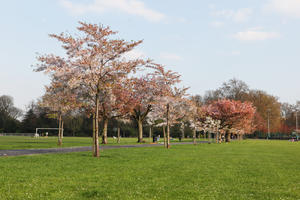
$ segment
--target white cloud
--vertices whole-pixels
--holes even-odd
[[[264,10],[267,11],[275,12],[281,14],[281,15],[293,18],[300,18],[300,0],[269,0],[267,4],[265,5]]]
[[[123,12],[129,14],[143,17],[144,18],[149,21],[153,22],[157,22],[163,20],[165,17],[165,15],[157,11],[147,8],[143,2],[139,0],[94,0],[90,3],[75,3],[70,0],[59,0],[62,6],[69,10],[72,14],[76,15],[80,15],[91,12],[97,13],[101,13],[109,11],[115,11],[115,10]]]
[[[182,59],[182,57],[178,55],[171,53],[164,52],[160,53],[160,58],[168,60],[177,61],[181,61]]]
[[[238,22],[238,23],[247,21],[251,16],[253,12],[251,8],[241,8],[236,11],[232,10],[221,10],[219,11],[213,10],[211,14],[216,17],[224,17],[222,18],[233,20],[234,22]]]
[[[249,30],[236,33],[233,37],[239,40],[244,41],[261,41],[271,39],[275,39],[280,37],[280,34],[276,32],[266,32],[258,30],[261,28],[254,28]]]

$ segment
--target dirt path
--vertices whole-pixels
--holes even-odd
[[[74,152],[89,151],[93,150],[91,146],[85,146],[81,147],[75,147],[57,148],[37,149],[26,149],[6,150],[0,150],[0,157],[3,156],[10,156],[29,155],[39,154],[56,153],[65,153]],[[129,148],[146,147],[159,146],[163,146],[163,144],[135,144],[133,145],[110,145],[105,146],[101,145],[100,148],[103,149],[108,149],[125,148]],[[183,142],[179,143],[171,143],[171,145],[191,144],[194,144],[191,142]],[[197,142],[200,143],[207,143],[207,141],[200,141],[202,142]]]

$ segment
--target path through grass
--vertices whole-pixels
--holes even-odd
[[[17,149],[27,149],[50,148],[57,148],[57,137],[45,137],[35,138],[27,136],[0,136],[0,150]],[[92,138],[88,137],[64,137],[63,139],[63,143],[62,147],[66,147],[87,146],[91,146],[92,144]],[[121,144],[117,144],[117,141],[112,138],[108,137],[108,144],[106,145],[120,145],[137,144],[137,138],[121,138],[120,143]],[[187,142],[192,142],[192,139],[185,139],[182,141]],[[149,143],[150,142],[149,138],[145,138],[145,141]],[[178,142],[178,139],[175,139],[171,142]],[[161,138],[159,142],[163,142],[163,138]]]

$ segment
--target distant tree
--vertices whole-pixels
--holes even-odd
[[[202,96],[198,95],[193,95],[195,96],[190,96],[189,100],[190,99],[193,103],[194,101],[195,106],[199,107],[203,105],[204,104],[204,100],[203,100]]]
[[[192,128],[193,132],[193,141],[195,145],[196,143],[196,133],[197,129],[198,131],[202,129],[202,121],[198,120],[202,117],[201,108],[201,103],[194,98],[194,100],[192,96],[191,100],[186,100],[185,107],[185,114],[182,121],[181,125],[181,129],[182,133],[181,137],[184,138],[184,134],[185,122],[188,122],[189,126]]]
[[[295,126],[295,106],[291,104],[287,103],[281,103],[281,116],[283,125],[282,123],[281,126],[281,130],[284,130],[285,133],[290,132],[291,132],[292,128],[293,130]]]
[[[180,89],[175,87],[165,96],[159,97],[158,96],[156,101],[160,103],[154,105],[153,107],[153,111],[157,114],[159,119],[162,119],[161,123],[167,128],[166,133],[164,130],[165,146],[166,148],[170,148],[170,128],[176,124],[182,123],[185,119],[186,121],[187,117],[190,113],[191,108],[189,104],[189,100],[185,98],[186,96],[186,92],[187,88]]]
[[[228,82],[224,82],[221,88],[219,88],[221,94],[223,98],[235,100],[244,101],[246,96],[249,92],[250,91],[248,85],[244,82],[240,80],[233,78],[232,80],[231,78]]]
[[[290,113],[284,113],[288,108],[283,106],[279,103],[278,98],[268,94],[266,92],[259,90],[251,90],[246,83],[240,80],[236,79],[232,79],[223,83],[222,86],[215,90],[211,90],[206,92],[204,96],[203,100],[205,104],[222,99],[227,99],[239,101],[243,102],[247,101],[252,103],[254,107],[257,107],[256,112],[253,124],[252,125],[253,129],[255,126],[259,132],[264,131],[262,132],[267,132],[267,121],[269,115],[271,131],[274,132],[278,132],[281,127],[282,119],[283,115],[291,117]],[[285,120],[289,124],[291,120]]]
[[[266,92],[259,90],[251,90],[247,98],[253,105],[255,108],[256,106],[256,112],[258,113],[265,123],[265,130],[267,130],[267,125],[268,117],[269,115],[270,122],[270,126],[271,132],[278,132],[279,126],[280,128],[281,116],[281,105],[278,100],[278,98],[268,94]]]
[[[40,127],[38,125],[38,117],[35,113],[33,108],[30,108],[25,114],[25,115],[21,123],[22,131],[22,132],[27,133],[34,133],[36,128]]]
[[[223,97],[220,90],[218,89],[214,90],[209,90],[205,92],[203,99],[204,104],[209,104],[209,103],[223,98]]]
[[[22,116],[22,110],[15,107],[14,105],[13,98],[11,96],[3,95],[1,96],[0,97],[0,112],[12,118],[12,119],[16,119]]]
[[[228,82],[224,82],[221,87],[215,90],[213,90],[207,91],[204,97],[204,102],[208,103],[212,101],[215,101],[219,99],[229,99],[243,101],[247,100],[247,94],[248,94],[250,90],[247,84],[244,82],[240,80],[233,78],[234,79],[230,79]]]
[[[51,111],[46,108],[39,106],[39,104],[33,101],[26,106],[26,111],[21,123],[21,131],[27,133],[34,133],[37,127],[38,128],[51,128],[56,127],[56,123],[57,124],[55,119],[49,119],[48,112]],[[52,131],[49,132],[52,133]]]
[[[205,109],[207,113],[211,118],[216,120],[220,120],[220,129],[222,129],[223,130],[225,134],[226,142],[230,142],[231,135],[232,133],[231,131],[235,129],[236,130],[240,130],[247,133],[247,132],[251,131],[251,127],[253,119],[255,112],[255,107],[252,106],[252,103],[248,102],[243,102],[232,100],[222,99],[224,100],[221,100],[215,101],[208,105],[207,105]]]
[[[18,129],[20,124],[18,119],[22,116],[22,110],[19,109],[14,106],[13,98],[9,96],[5,95],[1,95],[3,96],[0,96],[0,132],[16,132]]]
[[[164,66],[154,63],[149,63],[147,66],[149,72],[145,75],[141,77],[136,77],[131,79],[130,89],[128,90],[131,94],[131,100],[133,107],[132,106],[131,116],[136,122],[138,126],[138,142],[143,142],[143,123],[146,119],[148,114],[151,112],[152,108],[155,104],[161,104],[161,98],[169,95],[173,88],[175,84],[180,82],[180,75],[177,73],[170,70],[166,70]]]
[[[74,112],[76,113],[72,113],[65,117],[65,121],[66,127],[67,125],[71,132],[72,137],[73,136],[78,136],[77,134],[79,133],[84,125],[84,121],[87,120],[82,114],[78,113]]]
[[[255,130],[256,131],[261,132],[265,132],[266,134],[267,130],[267,121],[261,117],[261,116],[257,111],[254,116],[253,123],[253,127]]]
[[[128,80],[121,80],[123,81],[114,84],[114,87],[103,89],[100,93],[100,97],[102,100],[101,106],[99,108],[99,112],[103,122],[102,140],[102,144],[106,144],[108,143],[107,139],[108,123],[109,120],[118,119],[123,119],[123,120],[128,118],[133,107],[133,105],[129,90],[129,86],[128,86],[131,82]]]
[[[74,94],[68,87],[65,82],[54,80],[52,80],[51,85],[47,87],[46,88],[46,92],[42,98],[42,101],[38,104],[41,104],[39,106],[47,108],[51,113],[47,114],[49,118],[55,118],[57,119],[59,124],[58,127],[58,146],[62,145],[64,126],[64,116],[69,112],[76,109],[79,105],[77,102],[76,97],[76,93]]]
[[[131,116],[136,122],[138,126],[138,141],[136,141],[140,143],[143,142],[143,124],[146,119],[147,115],[151,112],[152,107],[155,102],[155,97],[157,93],[156,79],[152,77],[146,76],[144,76],[140,78],[132,78],[131,80],[131,84],[129,84],[131,95],[130,93],[131,102],[133,106],[131,112]]]

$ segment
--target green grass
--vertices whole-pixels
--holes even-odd
[[[0,150],[7,149],[25,149],[46,148],[57,148],[57,137],[47,137],[49,138],[44,137],[36,138],[25,136],[0,136]],[[64,137],[63,139],[63,143],[62,147],[67,147],[86,146],[91,146],[92,142],[92,138],[88,137]],[[121,140],[122,144],[125,144],[136,143],[137,139],[135,138],[126,138]],[[112,144],[116,144],[116,143],[112,138],[108,138],[109,143]]]
[[[161,147],[113,149],[103,151],[100,158],[93,158],[89,152],[10,157],[0,157],[0,199],[23,199],[131,199],[248,199],[300,199],[300,143],[293,143],[285,141],[248,140],[226,144],[174,145],[168,150]]]
[[[0,150],[7,149],[23,149],[44,148],[54,148],[58,147],[57,144],[57,137],[50,137],[46,138],[46,137],[35,138],[27,136],[0,136]],[[91,145],[92,139],[87,137],[64,137],[63,140],[63,147],[82,146],[87,146]]]
[[[57,137],[50,137],[46,138],[46,137],[35,138],[27,136],[0,136],[0,150],[11,149],[27,149],[48,148],[57,148]],[[63,139],[63,143],[62,147],[66,147],[87,146],[91,146],[92,142],[92,138],[88,137],[64,137]],[[120,145],[133,144],[137,144],[137,138],[121,138],[120,143],[121,144],[117,144],[115,139],[114,141],[113,138],[108,138],[108,145]],[[145,142],[150,142],[149,138],[144,138]],[[193,141],[190,139],[186,139],[182,141],[186,141]],[[175,139],[175,140],[171,142],[178,142],[178,139]],[[163,138],[161,138],[161,143],[163,140]],[[100,139],[99,137],[100,141],[101,143],[101,137]]]

